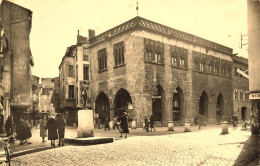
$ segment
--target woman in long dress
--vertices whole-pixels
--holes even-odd
[[[47,123],[46,116],[42,116],[44,117],[40,120],[40,137],[42,137],[42,142],[44,143],[45,141],[46,143],[45,138],[47,135],[47,131],[46,127]]]
[[[51,146],[55,147],[55,140],[58,139],[57,128],[56,121],[52,115],[49,120],[48,119],[46,127],[48,130],[48,140],[51,140]]]
[[[127,138],[127,133],[129,133],[128,124],[128,120],[127,113],[125,112],[122,114],[120,126],[121,128],[120,133],[121,131],[121,136],[119,137],[122,137],[122,133],[125,133],[125,138]]]

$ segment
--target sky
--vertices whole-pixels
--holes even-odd
[[[30,45],[35,64],[32,70],[32,74],[42,78],[59,77],[59,72],[58,68],[61,62],[62,58],[65,54],[67,47],[76,44],[76,40],[78,29],[81,36],[88,36],[88,29],[94,29],[97,35],[137,16],[136,5],[136,0],[8,0],[33,11],[32,22],[32,27],[30,37]],[[247,58],[247,45],[243,45],[243,49],[240,48],[241,42],[241,33],[243,36],[243,43],[247,44],[247,7],[246,0],[138,0],[138,7],[139,5],[138,15],[149,20],[180,30],[232,48],[234,53]]]

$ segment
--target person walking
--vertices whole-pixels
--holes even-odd
[[[237,127],[238,118],[235,112],[232,117],[233,129],[236,129]]]
[[[57,116],[56,123],[58,130],[58,134],[59,142],[58,146],[64,146],[64,142],[65,128],[66,123],[64,118],[63,115],[64,114],[59,113]]]
[[[109,117],[106,117],[105,122],[105,126],[104,130],[106,131],[106,129],[110,130],[109,125]]]
[[[26,133],[25,131],[26,127],[23,119],[21,119],[23,118],[19,119],[16,125],[16,135],[17,133],[16,138],[18,140],[20,140],[20,145],[23,145],[25,142],[26,137]]]
[[[26,120],[24,121],[25,125],[24,124],[25,128],[25,143],[30,144],[32,143],[28,140],[32,137],[31,129],[30,120]]]
[[[51,140],[51,146],[55,147],[55,140],[58,139],[57,128],[56,123],[56,119],[55,121],[54,116],[50,116],[49,121],[48,119],[46,127],[48,131],[48,140]]]
[[[117,123],[118,123],[118,119],[116,115],[113,119],[113,129],[114,131],[116,126],[119,131],[119,127]]]
[[[45,138],[47,135],[47,131],[46,127],[47,123],[46,116],[43,116],[41,120],[40,118],[40,137],[42,137],[42,143],[46,142],[45,139]]]
[[[122,137],[122,133],[125,133],[125,138],[127,138],[127,133],[129,133],[128,124],[128,119],[126,111],[125,113],[124,111],[121,117],[121,121],[120,125],[121,129],[120,131],[121,135],[120,137]]]
[[[148,133],[149,131],[149,126],[148,119],[145,115],[145,129]]]
[[[150,130],[151,132],[153,128],[154,132],[155,132],[154,123],[154,119],[152,115],[150,117],[150,126],[151,130]]]

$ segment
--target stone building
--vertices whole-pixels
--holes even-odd
[[[72,46],[68,47],[59,67],[59,92],[60,108],[61,112],[64,112],[66,121],[67,120],[67,125],[71,125],[75,122],[76,108],[76,104],[75,85],[76,81],[75,80],[75,74],[76,67],[75,63],[76,47],[75,45]]]
[[[180,121],[188,120],[192,121],[196,115],[200,115],[204,116],[207,123],[216,123],[217,119],[224,120],[228,120],[231,116],[233,112],[232,71],[232,49],[188,33],[183,32],[160,24],[137,16],[134,18],[111,29],[89,39],[89,44],[86,51],[90,58],[90,62],[91,102],[96,116],[103,118],[108,117],[112,118],[115,115],[120,115],[122,108],[127,108],[129,112],[129,120],[137,121],[137,125],[144,120],[144,116],[148,116],[153,115],[158,125],[164,125],[170,120]]]
[[[32,22],[32,11],[15,4],[6,0],[3,0],[1,4],[0,14],[1,20],[1,54],[0,67],[2,77],[1,78],[1,85],[5,88],[0,88],[1,98],[3,102],[5,120],[10,114],[14,114],[14,121],[17,121],[20,115],[24,113],[32,110],[32,95],[31,72],[31,66],[34,65],[32,56],[31,54],[29,38]]]
[[[245,77],[237,72],[238,68],[241,71],[248,71],[248,59],[234,55],[232,58],[233,60],[233,101],[234,105],[233,107],[234,113],[236,113],[239,119],[242,120],[248,120],[250,119],[251,109],[251,104],[249,100],[249,82],[248,78]]]
[[[78,110],[83,108],[83,102],[81,96],[81,87],[84,82],[89,84],[90,74],[89,59],[89,55],[87,54],[87,50],[88,42],[86,37],[82,36],[78,33],[77,38],[77,44],[72,46],[68,47],[59,67],[59,85],[55,84],[56,87],[59,86],[59,102],[60,108],[59,106],[60,111],[65,113],[65,118],[67,121],[68,125],[73,125],[76,123],[77,115]]]

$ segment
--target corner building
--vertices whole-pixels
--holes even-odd
[[[144,120],[144,116],[150,117],[153,114],[157,125],[166,125],[168,120],[181,121],[188,120],[192,121],[196,115],[203,115],[208,123],[216,123],[217,116],[222,120],[227,120],[231,117],[233,112],[232,83],[232,49],[196,36],[148,20],[140,17],[136,17],[101,34],[89,39],[88,55],[90,55],[91,89],[91,101],[96,117],[103,119],[108,116],[112,119],[114,115],[120,115],[120,108],[127,106],[129,110],[129,120],[137,122],[138,127]]]

